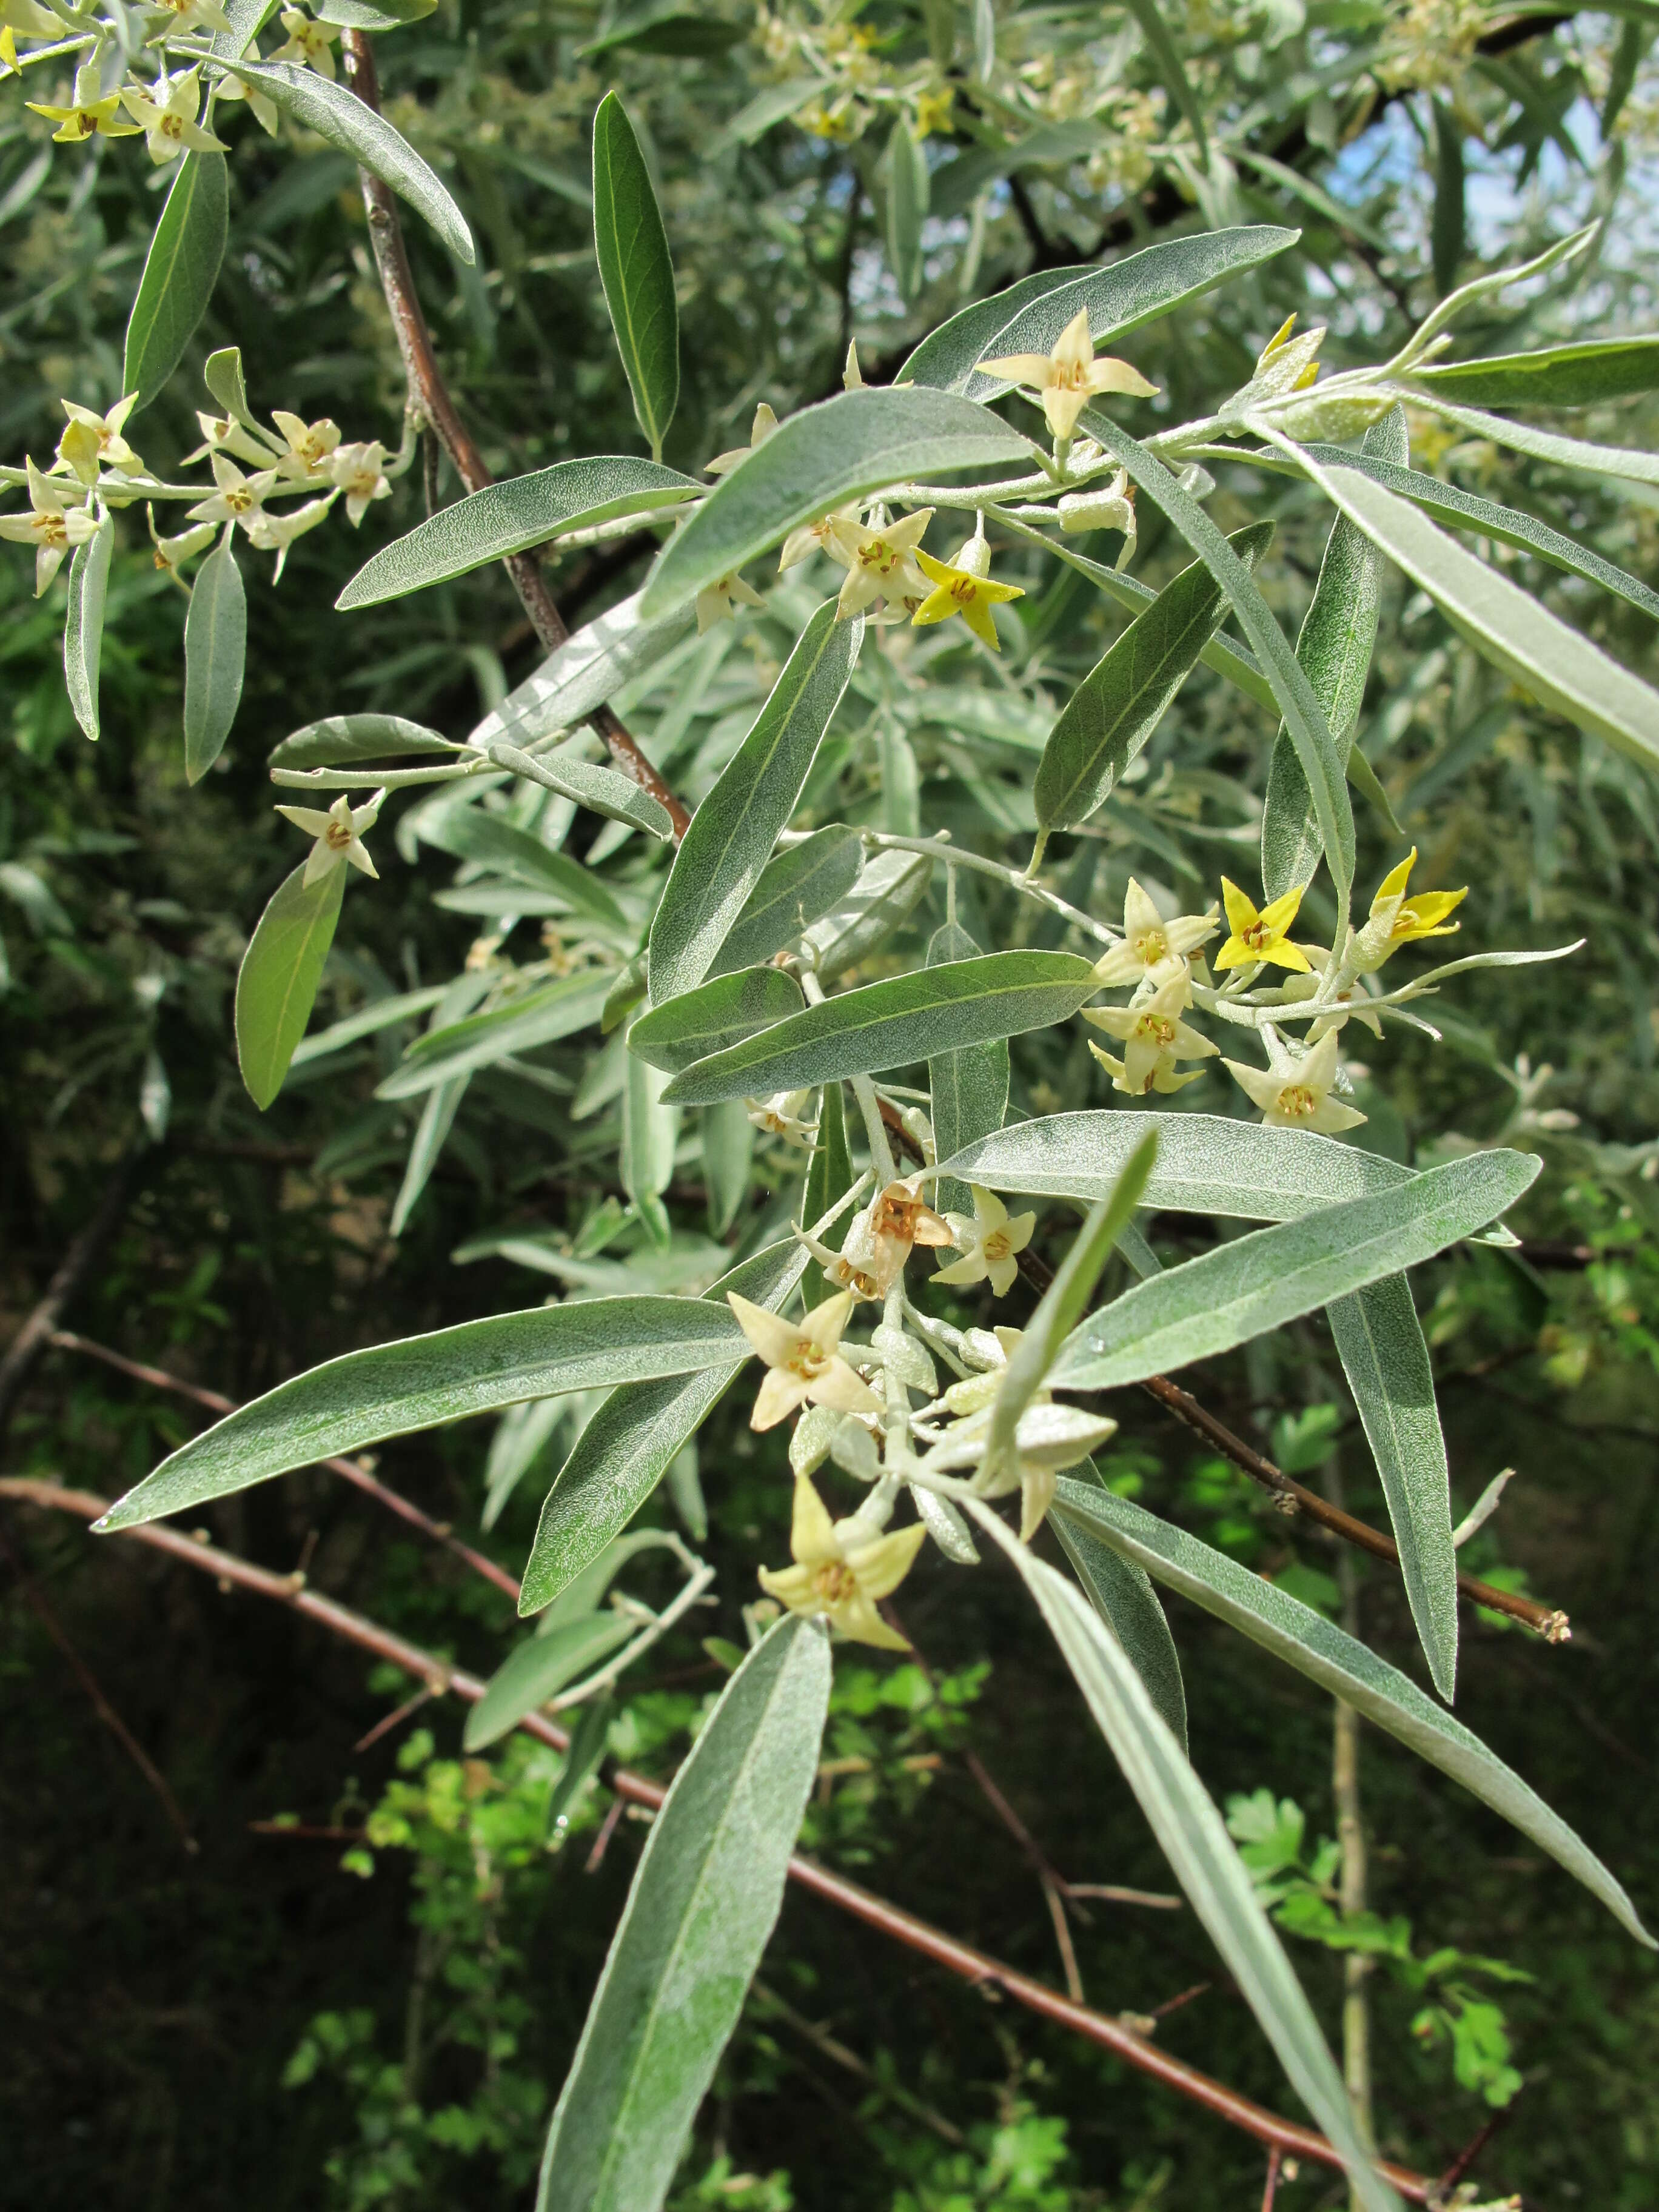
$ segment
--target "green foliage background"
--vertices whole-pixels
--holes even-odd
[[[552,1763],[520,1741],[462,1761],[458,1718],[441,1706],[361,1753],[356,1740],[408,1692],[306,1626],[115,1543],[7,1511],[3,2203],[427,2207],[525,2203],[548,2111],[638,1851],[626,1820],[585,1873],[604,1798],[555,1856],[542,1849]],[[402,1239],[386,1234],[411,1121],[375,1101],[396,1047],[370,1042],[301,1070],[260,1118],[240,1091],[228,994],[251,919],[295,857],[270,807],[264,757],[285,732],[329,711],[383,705],[459,734],[535,663],[535,643],[499,570],[350,618],[326,612],[344,578],[422,510],[418,467],[349,541],[337,527],[295,547],[280,587],[253,580],[247,689],[231,744],[204,785],[185,789],[179,740],[182,603],[124,525],[105,653],[105,735],[94,751],[75,730],[63,692],[55,599],[28,599],[27,563],[0,560],[1,1298],[21,1318],[116,1159],[137,1151],[134,1195],[69,1325],[241,1399],[346,1346],[533,1301],[550,1286],[496,1256],[459,1270],[448,1255],[501,1226],[580,1232],[599,1190],[569,1128],[505,1088],[470,1099],[443,1164]],[[1459,1713],[1594,1840],[1641,1902],[1651,1900],[1659,1267],[1656,1266],[1656,810],[1651,781],[1532,708],[1391,580],[1363,734],[1427,881],[1470,883],[1462,949],[1588,943],[1573,960],[1466,979],[1443,1023],[1449,1045],[1389,1046],[1373,1137],[1420,1164],[1465,1138],[1540,1150],[1518,1263],[1466,1251],[1437,1269],[1426,1318],[1464,1509],[1499,1467],[1520,1468],[1500,1515],[1464,1554],[1476,1571],[1529,1578],[1574,1617],[1575,1641],[1547,1652],[1492,1618],[1468,1628]],[[703,55],[575,51],[595,27],[583,9],[452,2],[381,47],[389,112],[446,171],[481,245],[465,272],[410,222],[417,274],[447,369],[501,474],[640,444],[601,301],[583,183],[592,110],[611,82],[647,130],[679,275],[683,378],[665,459],[694,469],[744,436],[758,399],[783,412],[836,388],[847,340],[888,368],[956,302],[1163,224],[1170,169],[1147,163],[1126,105],[1092,162],[1024,172],[927,234],[908,307],[883,242],[886,92],[927,26],[951,10],[866,9],[875,78],[824,135],[791,125],[719,144],[722,126],[790,67],[777,32],[732,16],[736,40]],[[687,2207],[1234,2206],[1260,2188],[1255,2148],[1109,2063],[792,1899],[675,2201]],[[1332,359],[1372,357],[1427,301],[1436,248],[1430,95],[1449,101],[1468,136],[1470,244],[1482,259],[1521,253],[1615,204],[1614,235],[1560,329],[1600,334],[1651,322],[1652,90],[1639,75],[1620,138],[1595,120],[1619,20],[1584,15],[1511,55],[1521,88],[1464,66],[1457,10],[1376,10],[1380,37],[1428,57],[1346,149],[1295,92],[1343,11],[1188,9],[1213,131],[1255,103],[1279,155],[1337,196],[1340,228],[1273,176],[1238,173],[1243,219],[1301,221],[1300,250],[1156,326],[1133,353],[1178,410],[1247,377],[1256,351],[1291,310],[1330,319]],[[1000,1581],[975,1577],[966,1605],[933,1560],[905,1595],[919,1670],[839,1666],[827,1757],[848,1764],[813,1809],[807,1845],[1001,1956],[1054,1976],[1052,1926],[1030,1870],[963,1765],[975,1750],[1073,1879],[1164,1889],[1167,1876],[1116,1778]],[[1651,1965],[1555,1870],[1460,1794],[1366,1738],[1374,1905],[1410,1922],[1419,1954],[1452,1947],[1519,1968],[1497,1994],[1524,2088],[1479,2170],[1546,2204],[1649,2204],[1659,2183],[1659,1995]],[[146,458],[193,444],[198,362],[214,345],[243,345],[255,404],[334,416],[395,445],[403,386],[349,161],[292,138],[238,148],[231,244],[209,319],[184,370],[144,418]],[[9,106],[0,127],[0,444],[8,460],[52,444],[58,395],[118,397],[118,335],[160,201],[143,167],[47,135]],[[485,1674],[514,1626],[506,1601],[313,1472],[214,1509],[230,1547],[282,1568],[303,1557],[314,1585]],[[1305,1807],[1310,1838],[1329,1832],[1328,1708],[1289,1674],[1240,1675],[1237,1646],[1175,1607],[1196,1760],[1218,1796],[1265,1790]],[[1121,830],[1167,851],[1174,880],[1243,860],[1266,747],[1219,684],[1200,675],[1152,747]],[[40,1369],[9,1443],[7,1472],[48,1473],[112,1496],[191,1430],[187,1407],[62,1352]],[[1107,1475],[1304,1594],[1336,1601],[1327,1553],[1149,1409],[1126,1418]],[[328,972],[323,1015],[459,965],[474,925],[431,904],[432,852],[389,866],[374,899],[353,895]],[[1483,2100],[1414,2034],[1421,2001],[1372,1981],[1384,2145],[1434,2170],[1474,2134]],[[777,1458],[726,1407],[701,1440],[721,1609],[708,1632],[741,1639],[735,1610],[780,1547]],[[1200,1981],[1214,1960],[1188,1916],[1101,1905],[1078,1937],[1093,2002],[1150,2014]],[[1460,471],[1645,577],[1655,571],[1652,506],[1490,449]],[[702,719],[678,743],[678,787],[700,798],[793,633],[764,616],[710,678]],[[619,1756],[665,1770],[717,1681],[695,1635],[677,1639],[620,1712]],[[1022,604],[1009,663],[1067,685],[1109,634],[1096,601],[1065,575]],[[1247,2012],[1224,1985],[1194,1998],[1159,2039],[1267,2102],[1285,2094]],[[486,1438],[465,1427],[404,1440],[385,1465],[397,1486],[475,1534]],[[1231,1362],[1215,1402],[1289,1463],[1312,1389],[1307,1368],[1264,1354]],[[167,1777],[201,1848],[189,1856],[99,1721],[23,1589],[26,1577]],[[1288,626],[1311,588],[1324,523],[1295,489],[1271,487],[1276,611]],[[568,621],[635,588],[649,544],[568,556],[552,573]],[[1077,72],[1093,10],[998,10],[1051,87]],[[1546,571],[1527,572],[1571,619],[1651,673],[1644,617]],[[1103,1102],[1081,1045],[1040,1040],[1024,1070],[1048,1109]],[[1366,1633],[1402,1665],[1413,1638],[1390,1577],[1361,1571]],[[1334,1434],[1350,1503],[1376,1516],[1373,1476],[1345,1400]],[[1646,399],[1571,427],[1651,449],[1659,410]],[[1126,868],[1082,845],[1071,896],[1109,912]],[[542,1486],[527,1479],[485,1542],[516,1566]],[[843,802],[874,816],[878,763],[866,745],[836,763]],[[912,733],[950,820],[948,729]],[[1297,1961],[1333,2020],[1341,1965],[1303,1944]],[[1164,581],[1182,563],[1148,517],[1137,573]],[[863,2080],[827,2058],[776,2002],[850,2045]],[[1394,856],[1361,810],[1361,883]],[[633,719],[647,746],[675,702],[647,693]],[[1259,513],[1224,488],[1211,510],[1228,529]],[[975,935],[1003,943],[1012,916],[987,902]],[[1291,2206],[1334,2201],[1313,2175],[1283,2191]]]

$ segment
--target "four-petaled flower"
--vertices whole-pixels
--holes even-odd
[[[1337,1034],[1333,1030],[1311,1048],[1288,1074],[1269,1070],[1261,1070],[1229,1059],[1223,1063],[1263,1113],[1266,1123],[1333,1133],[1362,1124],[1367,1116],[1329,1096],[1337,1073]]]
[[[353,809],[344,793],[336,799],[327,811],[284,805],[274,810],[317,840],[305,866],[303,886],[309,887],[345,860],[374,878],[379,874],[362,841],[363,833],[374,824],[386,794],[382,789],[375,793],[365,805]]]
[[[698,592],[695,602],[699,635],[720,621],[736,618],[733,600],[754,608],[764,608],[765,602],[761,594],[738,574],[733,572],[720,578]]]
[[[955,1213],[945,1216],[963,1258],[937,1271],[933,1280],[965,1285],[989,1279],[994,1297],[1006,1297],[1018,1276],[1018,1255],[1030,1243],[1035,1225],[1035,1212],[1029,1212],[1011,1218],[1001,1200],[989,1189],[970,1184],[975,1212],[973,1219]]]
[[[750,1423],[757,1431],[771,1428],[806,1401],[822,1404],[847,1413],[880,1413],[881,1401],[837,1349],[854,1306],[851,1295],[842,1291],[814,1308],[799,1322],[791,1322],[732,1292],[726,1298],[748,1340],[767,1367]]]
[[[1216,933],[1218,911],[1212,906],[1202,916],[1182,915],[1165,922],[1146,890],[1131,877],[1125,896],[1123,941],[1097,963],[1096,974],[1103,987],[1109,988],[1148,979],[1162,982],[1174,963],[1182,963]]]
[[[734,468],[763,444],[777,427],[777,416],[769,404],[763,401],[757,404],[751,425],[750,435],[747,445],[724,452],[707,465],[705,473],[719,477]]]
[[[924,140],[934,132],[949,133],[954,126],[952,88],[946,85],[935,89],[924,91],[917,98],[915,129],[918,140]]]
[[[898,1651],[910,1649],[905,1638],[882,1620],[874,1601],[896,1589],[910,1569],[926,1534],[920,1521],[901,1530],[878,1533],[861,1527],[856,1518],[834,1523],[810,1480],[796,1478],[790,1542],[794,1565],[785,1570],[760,1570],[761,1586],[791,1611],[807,1618],[821,1617],[852,1640]]]
[[[105,416],[67,399],[60,401],[70,421],[57,449],[57,463],[72,471],[83,484],[90,488],[98,483],[100,465],[142,474],[144,464],[122,435],[125,423],[137,403],[137,393],[126,394]]]
[[[370,503],[390,496],[392,488],[385,470],[385,449],[378,441],[338,447],[332,453],[329,466],[335,484],[345,493],[348,517],[355,528],[360,523]]]
[[[187,520],[213,523],[238,522],[249,528],[251,518],[258,512],[265,495],[277,480],[275,469],[262,470],[250,477],[222,450],[214,450],[210,458],[219,490],[187,511]]]
[[[1087,308],[1083,308],[1067,325],[1048,355],[1024,354],[990,358],[977,364],[981,374],[1006,380],[1033,392],[1040,399],[1050,432],[1057,441],[1069,441],[1082,409],[1091,397],[1109,393],[1146,398],[1158,390],[1127,362],[1111,356],[1095,357]]]
[[[875,602],[908,599],[919,605],[927,598],[927,584],[915,564],[915,550],[933,516],[933,508],[922,508],[895,523],[874,530],[860,524],[854,516],[832,516],[829,524],[830,550],[848,570],[837,600],[838,619],[846,619]]]
[[[36,597],[40,598],[52,583],[66,550],[87,542],[97,530],[97,520],[67,487],[40,474],[31,459],[25,463],[31,512],[0,516],[0,537],[15,542],[33,544],[36,548]]]
[[[285,441],[289,451],[275,463],[278,473],[292,480],[303,481],[329,475],[329,461],[340,444],[341,432],[333,420],[325,417],[307,425],[299,416],[282,410],[272,410],[272,419]]]
[[[289,34],[286,43],[274,51],[268,58],[273,61],[289,61],[302,67],[309,67],[331,80],[335,75],[335,59],[331,46],[340,35],[337,27],[313,21],[299,9],[284,8],[280,14],[281,25]]]
[[[1201,1071],[1177,1073],[1176,1061],[1215,1055],[1218,1047],[1181,1019],[1190,995],[1190,976],[1183,964],[1144,1002],[1122,1008],[1086,1008],[1084,1018],[1124,1044],[1121,1063],[1091,1044],[1091,1049],[1112,1074],[1115,1088],[1138,1096],[1155,1090],[1170,1092],[1196,1079]]]
[[[811,1151],[817,1138],[817,1123],[807,1118],[807,1109],[814,1094],[810,1088],[748,1099],[748,1119],[754,1127],[763,1133],[783,1137],[787,1142]]]
[[[1286,892],[1260,910],[1240,888],[1223,876],[1222,889],[1231,933],[1212,963],[1217,971],[1249,963],[1267,963],[1304,973],[1310,970],[1310,960],[1298,946],[1288,941],[1287,933],[1299,910],[1303,892],[1300,887]]]
[[[99,100],[78,102],[67,107],[34,102],[24,103],[33,111],[60,125],[53,135],[56,143],[78,143],[98,135],[117,137],[139,134],[139,125],[120,119],[124,97],[118,92]]]
[[[159,167],[179,158],[185,150],[223,152],[228,150],[221,141],[197,123],[201,104],[199,70],[192,69],[174,78],[159,76],[151,90],[158,98],[128,88],[119,94],[136,124],[145,132],[149,158]]]
[[[913,621],[916,626],[935,623],[960,613],[973,633],[994,651],[1001,650],[991,611],[993,605],[1024,596],[1023,588],[992,581],[988,575],[989,552],[984,538],[977,536],[961,548],[953,563],[942,562],[918,550],[915,559],[933,587],[914,613]]]
[[[149,4],[165,9],[174,19],[168,29],[172,32],[197,29],[234,34],[235,26],[217,0],[149,0]]]
[[[1407,900],[1407,880],[1417,857],[1416,847],[1386,876],[1372,902],[1367,924],[1356,934],[1352,963],[1358,973],[1372,973],[1402,944],[1455,933],[1462,925],[1445,920],[1467,896],[1467,886],[1455,891],[1424,892]]]
[[[810,523],[799,526],[787,535],[780,552],[779,567],[780,574],[820,550],[831,551],[837,559],[842,557],[833,546],[833,532],[837,521],[848,521],[856,528],[859,520],[859,507],[855,504],[828,514]]]

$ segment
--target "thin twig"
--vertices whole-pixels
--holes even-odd
[[[1453,2192],[1496,2135],[1514,2117],[1515,2103],[1512,2099],[1510,2104],[1493,2112],[1463,2149],[1455,2158],[1436,2184],[1433,2202],[1437,2204],[1449,2201]]]
[[[1042,1893],[1053,1924],[1068,1994],[1076,2003],[1084,2003],[1085,1995],[1066,1911],[1065,1901],[1056,1878],[1046,1873],[1040,1878]]]
[[[64,1310],[83,1281],[126,1205],[131,1180],[139,1153],[130,1150],[112,1170],[94,1215],[69,1246],[43,1297],[16,1333],[0,1363],[0,1440],[3,1439],[12,1411],[34,1361],[51,1339]]]
[[[365,168],[359,173],[374,257],[407,376],[412,405],[441,443],[469,494],[486,488],[494,479],[456,406],[440,368],[414,283],[395,198],[389,186]],[[617,764],[669,811],[676,841],[684,836],[690,817],[611,708],[602,705],[591,717]],[[542,568],[532,552],[507,556],[505,565],[538,638],[549,653],[565,642],[568,634]],[[347,82],[367,106],[380,112],[378,79],[371,42],[362,30],[347,29],[342,38]]]
[[[520,1587],[516,1578],[489,1558],[454,1536],[447,1523],[436,1521],[384,1483],[363,1462],[334,1456],[319,1462],[442,1546],[516,1601]],[[161,1369],[133,1360],[105,1346],[68,1331],[53,1331],[49,1340],[55,1348],[92,1357],[138,1382],[181,1395],[223,1417],[240,1409],[234,1401]]]
[[[100,1721],[108,1728],[159,1802],[186,1852],[195,1855],[200,1848],[167,1780],[109,1700],[100,1682],[64,1630],[46,1598],[1,1528],[0,1553],[12,1567],[19,1589],[70,1666]]]
[[[798,1853],[788,1869],[797,1884],[971,1984],[1004,1996],[1052,2023],[1081,2036],[1255,2139],[1334,2168],[1341,2166],[1341,2154],[1323,2135],[1281,2117],[1149,2043],[1121,2021],[1078,2002]],[[140,1542],[222,1582],[272,1599],[398,1666],[416,1680],[475,1704],[484,1694],[485,1683],[307,1587],[297,1577],[280,1575],[159,1523],[116,1531],[118,1538]],[[103,1517],[110,1503],[100,1497],[38,1480],[0,1477],[0,1496],[91,1521]],[[665,1787],[625,1769],[606,1770],[605,1780],[620,1800],[656,1811],[667,1796]],[[1428,2204],[1431,2182],[1410,2169],[1383,2163],[1377,2170],[1410,2202]],[[568,1747],[569,1733],[538,1711],[520,1722],[522,1731],[562,1752]]]
[[[823,2056],[871,2086],[877,2094],[909,2113],[952,2147],[961,2147],[967,2139],[948,2119],[897,2083],[878,2075],[856,2053],[790,2005],[776,1990],[757,1978],[751,1985],[751,1996],[759,2000],[763,2013],[769,2011],[791,2027]]]
[[[1263,2195],[1261,2202],[1261,2212],[1274,2212],[1277,2187],[1282,2165],[1282,2151],[1277,2144],[1270,2148]]]
[[[362,1753],[410,1717],[431,1698],[433,1692],[430,1686],[423,1686],[419,1691],[376,1723],[353,1746],[354,1753]]]
[[[1183,1901],[1179,1896],[1167,1893],[1152,1893],[1119,1885],[1082,1883],[1070,1883],[1068,1887],[1070,1897],[1161,1910],[1176,1911],[1182,1909]]]

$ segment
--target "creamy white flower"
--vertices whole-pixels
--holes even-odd
[[[951,1213],[945,1216],[962,1258],[937,1271],[934,1280],[967,1285],[988,1279],[995,1297],[1006,1297],[1018,1274],[1018,1255],[1029,1245],[1035,1226],[1036,1213],[1029,1212],[1011,1218],[1001,1200],[992,1191],[976,1185],[969,1185],[975,1213],[972,1218]]]
[[[144,464],[123,435],[124,425],[137,403],[137,392],[125,395],[106,416],[66,399],[59,402],[70,421],[57,448],[57,465],[73,473],[84,486],[93,487],[99,483],[100,466],[142,474]]]
[[[145,134],[150,159],[159,167],[178,159],[185,150],[228,152],[223,143],[198,124],[202,99],[198,70],[192,69],[174,78],[159,76],[149,94],[127,88],[120,95],[130,114]]]
[[[1289,1127],[1308,1128],[1331,1134],[1362,1124],[1368,1117],[1329,1095],[1336,1077],[1338,1038],[1334,1030],[1310,1048],[1289,1074],[1257,1069],[1228,1059],[1223,1063],[1263,1113],[1266,1123]]]
[[[850,1638],[885,1649],[908,1650],[908,1641],[881,1620],[874,1601],[896,1589],[912,1565],[926,1534],[920,1521],[901,1530],[877,1533],[854,1517],[834,1523],[810,1480],[796,1477],[791,1534],[792,1567],[759,1571],[762,1587],[795,1613],[824,1620]]]
[[[1140,1096],[1154,1089],[1172,1090],[1194,1079],[1196,1073],[1176,1078],[1176,1062],[1215,1055],[1218,1047],[1180,1018],[1190,996],[1190,973],[1184,963],[1178,963],[1151,996],[1126,1008],[1085,1008],[1085,1018],[1124,1044],[1121,1066],[1096,1046],[1091,1048],[1114,1074],[1115,1087]]]
[[[97,520],[82,502],[83,495],[40,473],[32,459],[26,460],[26,476],[30,501],[30,512],[0,516],[0,538],[18,543],[33,544],[36,549],[36,598],[42,596],[53,580],[66,551],[88,541],[96,531]]]
[[[348,516],[354,527],[359,525],[370,503],[390,496],[392,487],[385,470],[386,451],[379,441],[339,447],[332,452],[328,466],[335,484],[345,493]]]
[[[1103,987],[1139,982],[1146,977],[1162,982],[1173,963],[1183,961],[1217,933],[1218,912],[1213,906],[1202,915],[1181,915],[1165,922],[1147,892],[1132,878],[1125,893],[1123,941],[1097,963],[1096,974]]]
[[[218,491],[187,511],[187,520],[218,524],[234,520],[247,527],[262,506],[264,496],[278,480],[274,469],[264,469],[250,477],[224,452],[216,450],[210,455]]]
[[[741,576],[734,573],[722,577],[697,593],[695,604],[700,635],[722,620],[735,619],[734,600],[755,609],[763,608],[765,603],[762,596]]]
[[[306,864],[303,883],[307,888],[344,861],[374,878],[379,874],[362,841],[363,833],[373,826],[386,795],[385,789],[374,793],[366,804],[354,809],[344,794],[336,799],[327,811],[285,805],[274,810],[317,841]]]
[[[843,1291],[820,1304],[796,1324],[732,1292],[726,1298],[747,1339],[768,1368],[751,1415],[750,1426],[760,1431],[773,1427],[802,1404],[811,1401],[850,1413],[880,1413],[882,1401],[839,1352],[839,1342],[853,1309],[852,1296]]]

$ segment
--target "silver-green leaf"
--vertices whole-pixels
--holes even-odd
[[[658,463],[678,403],[680,374],[678,322],[673,272],[667,237],[648,168],[626,111],[614,91],[607,93],[595,114],[592,145],[592,180],[595,242],[601,282],[639,422]]]
[[[635,1023],[629,1035],[630,1051],[654,1066],[677,1073],[800,1012],[805,1002],[799,984],[790,973],[768,964],[717,977],[652,1011]]]
[[[566,1623],[545,1634],[534,1634],[521,1641],[489,1680],[483,1698],[468,1712],[462,1744],[469,1753],[483,1749],[509,1733],[524,1717],[579,1678],[605,1662],[635,1632],[635,1624],[618,1610],[610,1609]]]
[[[780,831],[786,827],[857,660],[864,628],[861,617],[840,622],[834,600],[821,605],[810,618],[751,728],[694,815],[680,846],[653,921],[649,940],[649,986],[653,1002],[659,1006],[703,981],[770,859]]]
[[[228,194],[227,163],[222,153],[190,150],[183,155],[170,188],[148,254],[125,334],[122,392],[137,393],[138,409],[149,405],[167,382],[206,310],[217,280],[228,235]]]
[[[262,1112],[276,1097],[309,1018],[342,904],[346,869],[337,866],[308,886],[304,882],[304,863],[280,885],[263,912],[240,963],[235,992],[234,1025],[239,1061],[245,1086]]]
[[[1000,1128],[1006,1112],[1011,1081],[1011,1054],[1006,1039],[994,1040],[932,1056],[928,1064],[930,1113],[939,1158],[948,1158],[969,1144]],[[946,921],[929,940],[926,965],[933,967],[977,957],[981,950],[969,933],[957,922]],[[967,1186],[953,1178],[940,1178],[932,1200],[937,1209],[969,1212],[972,1196]]]
[[[240,702],[243,685],[246,633],[246,596],[232,547],[228,539],[216,546],[203,562],[193,584],[185,629],[185,690],[183,714],[186,777],[194,785],[216,762],[228,736]]]
[[[810,926],[836,907],[857,884],[863,862],[863,843],[856,829],[833,824],[782,850],[768,861],[718,951],[708,972],[713,977],[761,963],[799,939]]]
[[[536,2212],[659,2212],[696,2117],[776,1919],[796,1835],[816,1772],[832,1673],[827,1638],[820,1626],[786,1615],[737,1670],[677,1776],[653,1826],[549,2130]]]
[[[64,648],[66,689],[76,719],[88,738],[95,741],[100,734],[99,682],[106,594],[115,529],[112,516],[103,514],[90,538],[75,549],[70,565]]]

